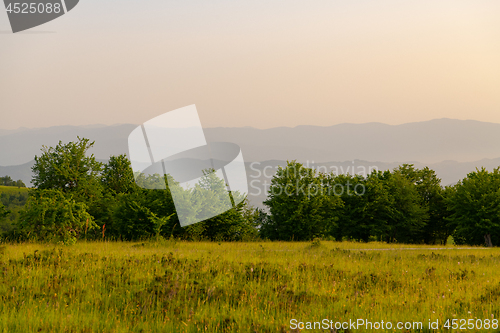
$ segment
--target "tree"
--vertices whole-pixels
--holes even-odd
[[[449,214],[446,205],[444,197],[445,193],[441,184],[441,179],[438,178],[434,170],[425,167],[422,169],[417,169],[411,164],[404,164],[395,170],[397,170],[408,179],[415,184],[422,201],[422,205],[426,212],[427,216],[427,220],[423,232],[423,239],[426,244],[437,244],[435,243],[445,244],[448,237],[452,232],[447,222],[446,218]]]
[[[6,186],[12,186],[13,180],[10,176],[3,176],[5,177],[0,177],[0,184]]]
[[[483,168],[468,174],[467,177],[457,184],[447,199],[447,201],[451,215],[448,219],[452,227],[456,228],[453,236],[456,243],[464,243],[474,245],[486,244],[486,246],[491,246],[500,244],[500,168],[497,168],[490,172]]]
[[[169,190],[175,195],[176,201],[176,209],[181,210],[181,213],[194,221],[203,221],[189,225],[181,229],[176,229],[179,236],[188,239],[204,239],[216,241],[233,241],[245,239],[255,239],[257,236],[256,226],[253,219],[253,210],[249,205],[244,194],[237,192],[228,192],[225,181],[217,176],[213,169],[204,170],[204,175],[196,185],[191,189],[184,189],[179,186],[175,182],[169,181]],[[235,201],[239,203],[234,205]]]
[[[115,195],[121,193],[130,193],[138,188],[136,184],[135,184],[133,172],[129,159],[124,155],[120,155],[118,156],[111,156],[107,164],[105,164],[102,174],[101,180],[105,190],[110,191]]]
[[[163,191],[145,190],[145,193],[123,194],[119,195],[120,203],[115,213],[116,221],[115,228],[120,236],[127,240],[133,240],[149,238],[153,236],[159,236],[162,229],[174,215],[175,211],[170,211],[168,215],[161,211],[165,209],[163,200],[161,200],[161,195],[165,194]],[[154,198],[148,194],[159,195]]]
[[[355,240],[368,241],[373,231],[370,220],[365,218],[365,206],[364,197],[366,190],[366,180],[362,177],[358,175],[355,176],[347,174],[347,175],[342,174],[338,175],[331,173],[325,179],[327,186],[329,195],[336,196],[342,200],[343,205],[337,209],[339,215],[338,226],[332,235],[339,241],[345,238]]]
[[[262,234],[265,238],[287,240],[310,240],[314,238],[332,235],[337,226],[338,210],[343,204],[341,199],[325,192],[325,175],[317,175],[316,171],[310,168],[306,168],[301,164],[293,161],[287,163],[287,167],[278,169],[271,182],[268,197],[264,204],[269,207],[270,219],[262,228]]]
[[[385,171],[383,177],[388,191],[390,195],[390,204],[388,212],[388,221],[389,231],[386,236],[388,242],[419,243],[423,242],[423,232],[428,219],[428,213],[426,209],[423,205],[422,199],[414,182],[409,179],[400,171],[396,169],[394,172]]]
[[[77,202],[84,203],[88,208],[88,212],[95,217],[99,217],[102,211],[100,206],[103,188],[100,178],[100,174],[102,170],[102,163],[96,161],[93,155],[87,156],[88,150],[95,144],[88,139],[78,137],[78,141],[64,144],[60,141],[56,147],[49,147],[43,146],[41,157],[35,156],[35,163],[32,169],[33,173],[32,184],[39,190],[54,189],[59,190],[66,195],[71,194],[72,199]]]
[[[92,216],[87,211],[86,204],[73,200],[71,195],[65,195],[61,190],[55,189],[48,190],[40,190],[31,192],[30,196],[26,205],[21,214],[19,225],[21,231],[25,233],[27,237],[36,236],[38,240],[53,240],[62,242],[66,244],[74,243],[79,236],[97,227]]]
[[[60,141],[56,147],[49,147],[43,146],[41,157],[35,156],[35,163],[32,168],[33,174],[32,182],[35,187],[39,189],[56,189],[60,190],[64,193],[71,193],[76,199],[91,200],[99,196],[101,190],[100,183],[100,173],[102,170],[102,163],[97,162],[93,154],[89,156],[86,155],[88,151],[95,144],[88,139],[78,137],[78,141],[64,144]]]
[[[373,173],[365,178],[359,176],[331,174],[328,181],[333,193],[341,198],[344,204],[341,210],[341,216],[339,220],[339,227],[338,232],[335,236],[336,240],[348,239],[367,242],[373,237],[377,237],[380,239],[386,235],[388,231],[388,225],[390,201],[390,196],[386,186],[378,173]]]
[[[26,186],[22,180],[20,180],[14,181],[10,176],[6,176],[4,177],[0,177],[0,185],[7,186],[17,186],[18,188],[22,187],[26,187]]]
[[[246,200],[241,201],[235,208],[223,206],[224,197],[227,204],[228,194],[223,180],[219,178],[209,169],[202,178],[200,182],[190,189],[184,189],[168,175],[162,178],[158,175],[142,176],[141,183],[145,188],[138,188],[134,191],[129,193],[119,193],[116,197],[117,204],[112,223],[116,238],[120,236],[128,240],[142,239],[160,235],[168,238],[171,236],[193,240],[205,239],[210,240],[237,240],[255,238],[257,233],[252,219],[253,216]],[[207,216],[214,216],[200,222],[191,224],[181,228],[176,209],[179,209],[187,221],[197,221]],[[164,190],[147,189],[160,183],[160,178],[163,183],[169,186]],[[174,205],[172,193],[176,194],[176,204]],[[232,193],[238,198],[240,193]]]
[[[22,180],[18,180],[15,182],[15,186],[19,187],[17,188],[25,187],[26,187],[26,186]]]
[[[329,191],[343,200],[343,206],[339,210],[341,215],[338,224],[338,228],[335,236],[336,240],[349,239],[361,241],[378,240],[389,242],[405,242],[409,243],[422,242],[422,235],[427,219],[426,210],[423,205],[415,184],[401,169],[383,172],[379,171],[371,173],[365,178],[358,175],[340,175],[330,174],[327,179]]]

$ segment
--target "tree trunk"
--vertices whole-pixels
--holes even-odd
[[[490,234],[486,234],[484,235],[486,246],[489,247],[493,247],[491,239],[491,235]]]

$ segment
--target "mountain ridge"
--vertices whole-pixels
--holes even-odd
[[[204,128],[207,142],[232,142],[240,145],[245,161],[290,160],[324,162],[332,161],[363,160],[390,163],[394,161],[418,161],[422,163],[435,163],[446,160],[454,160],[458,162],[471,162],[486,158],[496,158],[500,156],[500,124],[469,120],[443,118],[426,121],[392,125],[377,123],[352,124],[346,123],[328,126],[301,125],[296,127],[279,127],[267,129],[222,127]],[[5,132],[0,131],[0,165],[7,166],[27,163],[40,153],[41,145],[54,146],[59,142],[75,141],[78,136],[88,138],[96,143],[91,152],[99,159],[108,159],[112,155],[128,153],[128,135],[138,125],[130,124],[123,124],[108,126],[96,125],[89,126],[58,126]]]

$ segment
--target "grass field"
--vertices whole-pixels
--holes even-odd
[[[428,332],[428,320],[439,320],[440,330],[447,319],[490,319],[490,324],[500,316],[500,249],[458,249],[449,245],[444,249],[428,250],[429,246],[391,246],[380,243],[319,242],[307,243],[202,243],[164,241],[139,243],[108,242],[80,243],[70,247],[59,247],[37,244],[4,244],[1,248],[0,271],[0,330],[7,332],[299,332],[291,323],[291,319],[306,323],[326,319],[336,322],[363,319],[373,322],[423,322],[423,332]],[[310,332],[335,332],[335,330],[306,330]],[[367,331],[362,327],[356,330],[348,329],[344,332]],[[407,330],[393,329],[392,331],[419,331],[414,327]],[[490,327],[489,332],[500,331]]]
[[[6,186],[0,185],[0,193],[13,193],[26,192],[30,189],[21,187],[21,188],[10,186]]]

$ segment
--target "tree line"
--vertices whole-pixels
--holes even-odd
[[[294,161],[278,169],[272,180],[264,210],[252,208],[246,200],[222,214],[186,227],[180,226],[172,196],[173,191],[181,191],[185,200],[196,203],[192,214],[212,209],[214,202],[204,203],[199,199],[203,192],[210,190],[216,192],[224,188],[224,180],[213,179],[214,173],[205,173],[207,180],[189,190],[181,189],[176,182],[169,181],[167,190],[153,190],[159,182],[166,182],[168,175],[141,176],[136,180],[142,186],[137,186],[130,163],[125,155],[111,156],[108,163],[100,163],[87,151],[95,144],[84,137],[75,142],[60,143],[55,147],[43,147],[41,155],[35,157],[32,182],[34,186],[15,226],[5,237],[18,240],[28,239],[49,240],[71,243],[79,239],[111,239],[134,240],[156,237],[170,237],[193,240],[231,241],[264,239],[277,240],[311,240],[316,238],[342,240],[373,241],[424,244],[445,244],[451,235],[456,244],[497,246],[500,242],[500,170],[476,170],[455,185],[444,187],[434,171],[428,168],[418,169],[411,165],[405,164],[393,170],[371,172],[365,177],[358,175],[341,175],[322,173]],[[0,219],[8,215],[8,211],[0,203]]]
[[[43,147],[41,155],[35,157],[32,183],[34,188],[30,189],[28,199],[14,230],[5,237],[18,240],[33,239],[66,243],[73,243],[78,239],[109,239],[136,240],[154,237],[171,237],[194,240],[250,240],[258,237],[258,232],[253,224],[255,211],[250,208],[246,200],[222,214],[205,221],[182,228],[179,223],[172,198],[172,191],[183,191],[180,187],[170,181],[168,190],[154,190],[148,188],[158,188],[157,183],[166,181],[166,176],[152,175],[147,177],[141,176],[136,180],[141,186],[136,185],[130,162],[125,155],[111,156],[107,164],[98,162],[93,155],[88,156],[88,150],[95,144],[84,138],[78,138],[78,142],[60,143],[55,147]],[[190,191],[184,191],[184,199],[194,203],[199,196],[208,190],[201,185]],[[224,188],[223,180],[213,179],[203,184],[220,189]],[[205,212],[211,208],[207,203],[204,207],[201,203],[192,209]],[[214,176],[210,173],[206,173],[206,179]]]
[[[407,163],[393,170],[372,172],[365,177],[358,175],[340,175],[319,173],[294,161],[283,168],[279,168],[272,181],[265,206],[269,207],[269,214],[265,216],[261,224],[260,233],[262,237],[277,240],[307,240],[315,238],[331,238],[337,240],[376,241],[421,244],[445,244],[451,235],[456,244],[484,245],[491,246],[500,244],[500,168],[489,172],[483,168],[470,173],[463,180],[452,186],[441,187],[441,181],[434,171],[428,168],[418,169]]]
[[[8,176],[0,177],[0,185],[5,186],[9,186],[21,188],[22,187],[26,187],[26,186],[22,180],[20,180],[14,181],[11,177],[7,175]]]

